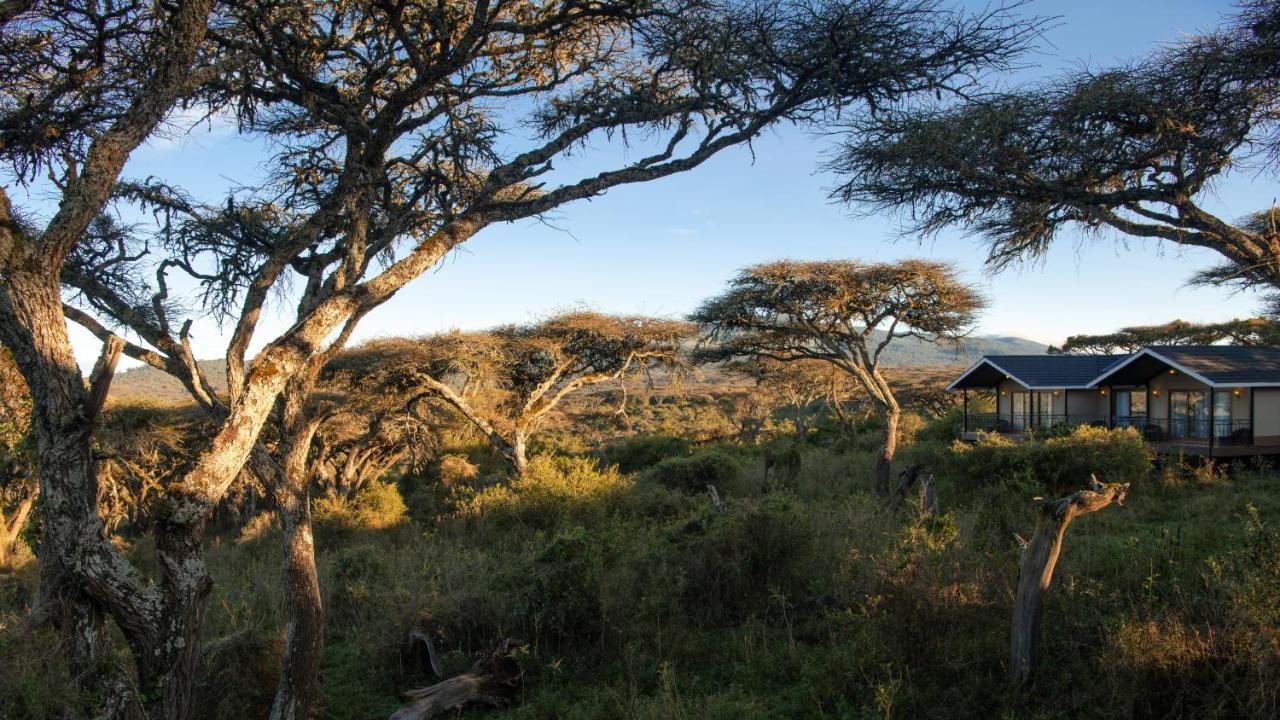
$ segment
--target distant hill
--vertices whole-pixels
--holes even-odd
[[[968,366],[985,354],[1044,354],[1048,346],[1025,339],[1013,337],[981,336],[967,339],[959,349],[937,345],[912,338],[898,339],[885,350],[883,363],[888,367],[917,367]],[[113,381],[110,396],[112,402],[128,403],[145,402],[160,404],[183,404],[189,401],[189,396],[179,382],[163,372],[145,366],[120,372]],[[225,391],[225,360],[217,359],[200,361],[208,379],[220,393]]]

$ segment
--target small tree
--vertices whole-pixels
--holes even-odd
[[[1192,37],[1130,66],[1077,72],[1014,92],[980,97],[953,107],[909,109],[883,114],[855,131],[831,167],[846,178],[834,197],[875,211],[892,210],[904,217],[906,234],[933,234],[950,225],[966,226],[989,241],[989,262],[997,269],[1022,258],[1041,257],[1064,228],[1112,231],[1217,251],[1227,263],[1198,275],[1196,281],[1280,288],[1280,212],[1264,208],[1238,221],[1216,216],[1203,203],[1218,178],[1248,163],[1265,177],[1275,180],[1280,151],[1280,5],[1262,0],[1249,0],[1236,20],[1220,31]]]
[[[848,390],[848,376],[828,363],[817,360],[796,362],[782,362],[765,357],[754,356],[731,361],[725,369],[752,379],[758,388],[769,400],[773,410],[791,421],[795,440],[803,440],[812,428],[814,419],[827,408],[835,409]]]
[[[582,388],[609,382],[622,382],[629,376],[662,368],[669,371],[679,369],[682,345],[696,336],[696,328],[685,322],[630,316],[614,316],[591,312],[569,312],[529,325],[507,326],[480,333],[451,332],[415,340],[380,341],[363,346],[359,352],[380,354],[392,369],[387,382],[397,393],[416,392],[418,398],[438,400],[464,416],[511,465],[517,476],[526,473],[528,442],[566,396]]]
[[[957,342],[970,332],[985,302],[976,290],[960,281],[952,265],[922,259],[898,262],[869,264],[856,261],[782,261],[750,267],[738,273],[725,293],[706,302],[690,317],[703,326],[709,342],[697,355],[703,362],[755,356],[785,362],[816,360],[828,362],[852,376],[866,392],[884,424],[883,442],[876,459],[875,489],[887,497],[901,408],[880,366],[882,352],[897,338],[914,337],[933,342]]]

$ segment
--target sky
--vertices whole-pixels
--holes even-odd
[[[737,268],[778,258],[887,260],[917,256],[953,261],[992,301],[976,332],[1058,343],[1071,334],[1107,332],[1123,325],[1158,323],[1174,319],[1213,321],[1251,315],[1259,303],[1254,295],[1185,286],[1189,275],[1215,261],[1208,251],[1182,250],[1161,241],[1090,239],[1066,232],[1042,262],[990,276],[983,269],[983,245],[957,228],[925,244],[899,235],[891,217],[859,217],[827,199],[836,178],[820,170],[834,140],[787,126],[760,138],[751,148],[726,152],[691,172],[647,184],[617,188],[602,197],[565,206],[545,220],[489,227],[362,322],[353,341],[379,336],[424,334],[453,328],[474,329],[531,320],[559,308],[583,305],[607,312],[680,316],[721,290]],[[1191,31],[1219,24],[1230,4],[1211,0],[1031,0],[1022,12],[1058,18],[1015,81],[1085,64],[1099,66],[1131,58]],[[154,140],[134,154],[124,177],[159,176],[211,201],[258,170],[267,153],[260,144],[242,139],[215,123],[180,137]],[[1264,179],[1241,174],[1222,181],[1207,205],[1228,219],[1275,203],[1276,188]],[[208,319],[195,325],[194,344],[198,357],[220,357],[226,332]],[[259,332],[258,345],[290,323],[290,307],[272,307]],[[91,365],[99,344],[79,330],[73,335],[81,365]]]

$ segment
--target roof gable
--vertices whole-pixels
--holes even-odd
[[[948,389],[993,386],[1006,376],[1031,389],[1088,388],[1092,381],[1109,368],[1129,357],[1128,355],[990,355],[983,358],[953,382]]]
[[[1235,346],[1209,345],[1205,346],[1153,346],[1142,349],[1127,361],[1117,364],[1094,380],[1093,385],[1113,383],[1136,384],[1146,381],[1165,368],[1174,368],[1212,386],[1280,386],[1280,346]]]

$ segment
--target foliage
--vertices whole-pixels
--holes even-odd
[[[617,467],[620,472],[629,473],[644,470],[668,458],[684,456],[690,454],[690,443],[684,438],[666,435],[635,435],[611,443],[603,448],[600,453],[603,462]]]
[[[964,488],[993,484],[997,486],[1051,494],[1064,494],[1086,486],[1091,474],[1103,482],[1139,483],[1148,477],[1152,462],[1150,449],[1137,432],[1131,429],[1112,430],[1079,425],[1066,435],[1046,439],[1021,442],[996,434],[981,434],[975,443],[956,442],[944,465],[943,472]]]
[[[1235,345],[1274,345],[1280,342],[1280,327],[1272,317],[1259,317],[1242,320],[1238,319],[1215,323],[1190,323],[1178,319],[1161,325],[1124,327],[1113,333],[1098,335],[1079,335],[1068,337],[1060,348],[1050,347],[1049,353],[1078,354],[1102,354],[1131,353],[1147,346],[1170,345],[1209,345],[1224,342]]]
[[[349,500],[338,497],[321,497],[313,502],[312,513],[316,525],[348,530],[359,529],[382,530],[405,523],[407,507],[396,485],[388,482],[374,481],[357,491]]]
[[[1275,209],[1264,209],[1238,221],[1216,217],[1205,204],[1217,179],[1236,168],[1251,164],[1266,177],[1274,177],[1280,145],[1280,76],[1276,72],[1276,4],[1251,0],[1223,28],[1189,36],[1134,63],[1097,70],[1083,69],[1026,87],[947,105],[908,108],[888,113],[854,132],[832,167],[847,178],[834,196],[869,211],[891,210],[903,217],[905,234],[933,234],[951,225],[963,226],[987,239],[992,266],[1043,256],[1064,228],[1077,227],[1094,232],[1108,229],[1132,236],[1158,238],[1178,245],[1208,248],[1221,255],[1226,264],[1201,274],[1199,281],[1280,286]]]
[[[721,451],[712,449],[698,452],[688,456],[670,457],[650,467],[644,474],[645,479],[671,489],[691,494],[707,493],[709,485],[714,485],[718,490],[723,490],[737,483],[742,474],[738,461],[731,456]]]

